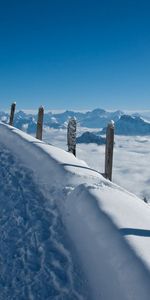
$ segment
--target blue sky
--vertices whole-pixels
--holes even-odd
[[[109,109],[149,109],[150,97],[150,1],[116,0],[89,0],[48,0],[36,1],[30,0],[22,1],[12,0],[0,1],[0,106],[4,109],[8,108],[12,100],[16,101],[19,109],[28,108],[35,108],[42,104],[48,109],[91,109],[97,107]]]

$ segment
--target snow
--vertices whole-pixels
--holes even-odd
[[[79,294],[75,280],[75,276],[78,277],[80,275],[74,271],[74,277],[72,276],[73,270],[72,258],[68,250],[67,240],[65,240],[66,234],[60,219],[54,202],[52,196],[48,198],[52,201],[48,203],[32,180],[32,173],[16,161],[10,152],[0,146],[1,179],[0,198],[0,253],[1,270],[0,281],[0,299],[61,299],[68,299],[68,293],[71,298],[83,299],[81,293],[82,287]],[[4,183],[2,180],[2,175],[5,179]]]
[[[90,291],[88,292],[87,282],[81,267],[75,251],[70,251],[73,247],[72,243],[65,229],[59,212],[57,208],[55,192],[54,188],[50,184],[51,172],[43,164],[43,170],[50,172],[45,183],[38,175],[42,173],[41,164],[45,153],[35,151],[36,143],[32,153],[31,143],[38,141],[23,133],[18,131],[18,136],[14,136],[15,130],[9,128],[10,132],[3,128],[0,128],[1,141],[3,135],[3,142],[0,143],[0,163],[1,167],[0,172],[0,233],[0,266],[1,270],[0,277],[0,299],[13,299],[17,300],[24,299],[38,299],[42,300],[49,299],[90,299]],[[45,184],[46,182],[49,186],[47,191]],[[34,182],[34,175],[36,179]],[[33,160],[34,156],[35,162]]]
[[[82,260],[93,289],[94,299],[149,299],[148,291],[149,287],[149,272],[145,266],[141,261],[142,257],[146,254],[143,250],[142,256],[137,256],[139,253],[139,249],[144,250],[144,246],[148,246],[149,250],[149,242],[141,248],[142,241],[141,239],[140,246],[138,243],[128,244],[128,240],[125,235],[121,231],[124,227],[124,222],[120,219],[124,207],[123,202],[118,219],[121,222],[116,222],[113,215],[115,210],[115,217],[118,213],[118,207],[114,204],[109,203],[108,208],[105,204],[106,196],[103,201],[104,194],[100,192],[100,186],[90,187],[83,185],[78,187],[70,197],[66,205],[69,211],[68,222],[70,233],[74,235],[79,252],[82,256]],[[123,196],[127,199],[127,195],[120,191],[121,192],[115,195],[111,189],[107,191],[107,198],[113,202],[115,196],[119,197],[116,200],[117,204],[122,200]],[[139,209],[136,217],[140,217],[141,221],[144,220],[144,216],[141,217]],[[129,217],[128,219],[130,227],[132,228],[132,221]],[[128,195],[129,202],[134,200],[130,197],[134,197]],[[148,253],[147,249],[147,258],[149,263]],[[110,213],[113,206],[114,210]],[[143,242],[144,240],[144,233],[143,235]]]
[[[5,289],[0,289],[0,299],[75,299],[114,300],[118,299],[129,300],[148,300],[150,292],[150,260],[149,256],[150,242],[150,207],[134,195],[103,178],[101,174],[91,168],[83,161],[76,158],[70,153],[35,139],[25,133],[4,124],[0,123],[0,161],[1,165],[0,178],[1,185],[0,220],[1,235],[0,240],[0,263],[1,269],[0,286],[4,285]]]

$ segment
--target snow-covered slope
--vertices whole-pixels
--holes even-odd
[[[0,219],[1,230],[0,241],[0,255],[1,269],[0,286],[6,287],[0,289],[0,299],[93,299],[114,300],[119,299],[148,300],[150,293],[150,210],[149,206],[133,195],[106,180],[97,172],[89,168],[84,162],[77,159],[71,154],[52,146],[39,141],[14,128],[0,123],[0,160],[1,164],[0,179],[1,184]]]

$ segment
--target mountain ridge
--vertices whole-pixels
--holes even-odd
[[[125,114],[122,111],[118,110],[110,112],[100,108],[97,108],[91,111],[79,112],[69,110],[59,113],[46,112],[44,115],[44,128],[64,129],[67,127],[68,121],[70,117],[75,117],[78,123],[81,127],[92,128],[103,128],[102,133],[105,134],[107,124],[112,120],[115,122],[116,134],[125,135],[138,135],[150,134],[150,128],[149,122],[138,113],[135,113],[131,115]],[[15,127],[24,131],[28,133],[33,134],[36,132],[37,114],[33,114],[22,111],[15,112],[14,123]],[[0,111],[0,120],[5,123],[9,123],[9,114],[5,112]]]

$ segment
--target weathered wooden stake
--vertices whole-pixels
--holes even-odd
[[[42,140],[42,136],[43,124],[44,110],[45,109],[41,106],[39,109],[38,113],[37,128],[36,133],[36,137],[37,139]]]
[[[68,153],[69,152],[70,152],[74,154],[76,157],[76,119],[72,117],[72,119],[71,117],[68,123],[67,134]]]
[[[113,159],[113,155],[114,139],[114,122],[112,121],[108,124],[106,134],[106,140],[105,157],[105,177],[111,181],[112,179],[112,173]]]
[[[11,104],[11,109],[10,114],[9,125],[13,126],[14,117],[16,105],[16,102],[15,102]]]

